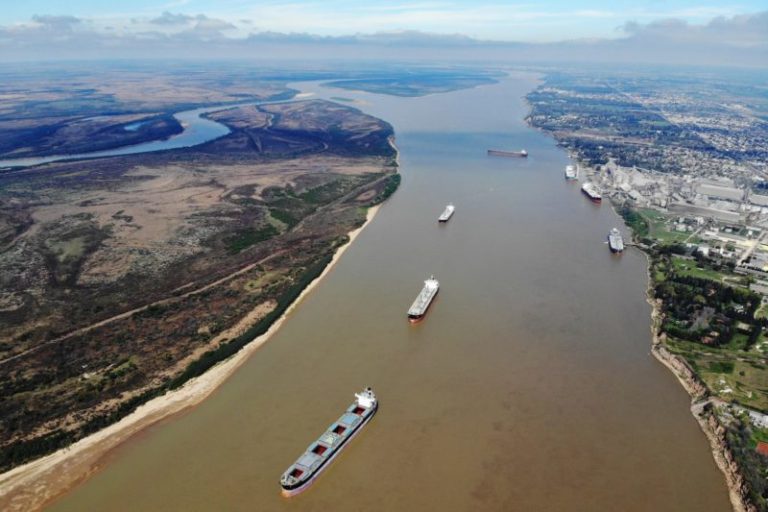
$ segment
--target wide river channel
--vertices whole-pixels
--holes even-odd
[[[364,111],[392,123],[396,130],[403,184],[320,285],[301,303],[278,333],[248,360],[213,396],[194,409],[149,429],[111,453],[102,470],[49,508],[56,511],[471,511],[730,511],[725,483],[711,456],[708,443],[689,411],[689,398],[669,371],[651,356],[645,256],[633,249],[615,257],[604,243],[608,230],[622,223],[609,204],[593,205],[562,175],[568,156],[546,135],[526,126],[524,95],[537,85],[533,76],[519,75],[490,86],[416,98],[409,98],[326,89],[314,83],[291,84],[318,97],[348,97]],[[289,500],[280,496],[279,476],[353,400],[353,394],[370,384],[382,403],[375,418],[307,492]],[[405,312],[431,273],[441,282],[441,291],[423,324],[409,325]],[[486,157],[487,148],[528,149],[528,160]],[[436,218],[448,202],[456,204],[456,213],[448,225],[438,225]]]

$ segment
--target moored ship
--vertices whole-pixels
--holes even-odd
[[[609,247],[611,251],[615,253],[621,253],[624,249],[624,245],[623,238],[620,232],[617,228],[613,228],[609,233],[608,238]]]
[[[578,178],[578,169],[576,166],[572,165],[567,165],[565,169],[565,179],[568,180],[577,180]]]
[[[588,197],[594,202],[601,202],[602,198],[601,194],[595,186],[589,182],[585,182],[581,188],[583,193]]]
[[[355,394],[356,400],[347,409],[343,415],[330,426],[328,430],[309,446],[302,456],[284,472],[280,480],[283,496],[291,497],[307,489],[319,475],[341,451],[346,445],[370,420],[378,409],[378,401],[372,389],[368,386],[363,392]]]
[[[445,208],[445,209],[438,218],[439,223],[444,223],[448,221],[454,213],[455,212],[455,208],[453,204],[448,204]]]
[[[427,311],[439,289],[439,283],[432,275],[430,279],[426,280],[423,288],[413,303],[408,311],[408,318],[411,323],[415,323],[423,319]]]
[[[525,158],[528,156],[528,152],[524,149],[517,151],[508,151],[488,149],[487,154],[491,156],[514,157],[518,157]]]

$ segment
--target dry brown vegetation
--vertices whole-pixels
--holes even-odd
[[[248,327],[276,312],[305,282],[307,274],[344,242],[346,233],[363,223],[366,207],[379,202],[394,189],[396,173],[389,125],[355,110],[327,102],[313,101],[226,110],[210,116],[232,127],[232,134],[197,148],[162,153],[53,164],[0,175],[0,335],[0,446],[4,468],[64,445],[117,418],[142,401],[206,366],[195,364],[248,332]]]

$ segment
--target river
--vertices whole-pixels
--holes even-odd
[[[17,158],[13,159],[0,159],[0,168],[23,167],[39,165],[51,162],[137,154],[183,148],[195,146],[229,134],[231,130],[225,125],[206,118],[205,114],[248,105],[283,103],[290,100],[266,100],[224,105],[211,106],[178,112],[174,114],[175,119],[182,125],[183,131],[166,139],[150,141],[106,150],[83,153]],[[124,126],[125,131],[136,131],[144,122],[136,122]]]
[[[235,373],[213,396],[194,409],[151,428],[110,454],[101,471],[50,507],[54,511],[110,510],[115,511],[315,511],[469,510],[572,511],[730,511],[725,483],[710,454],[708,442],[689,412],[689,398],[670,373],[650,355],[649,307],[645,302],[646,260],[635,250],[612,256],[604,242],[608,230],[621,222],[608,204],[594,205],[562,177],[568,156],[547,136],[526,126],[524,95],[536,85],[533,77],[522,75],[492,85],[414,99],[320,88],[316,83],[298,86],[321,97],[344,96],[357,100],[361,109],[394,124],[404,183],[319,286],[309,295],[277,334]],[[371,385],[382,401],[378,415],[307,492],[289,500],[280,497],[279,476],[352,400],[354,392]],[[423,324],[409,325],[404,314],[430,273],[440,279],[441,291]],[[488,147],[529,150],[529,159],[492,158],[484,153]],[[449,201],[457,206],[449,224],[440,227],[435,219]]]

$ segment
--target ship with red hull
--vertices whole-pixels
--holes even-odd
[[[319,474],[328,467],[333,460],[348,444],[369,422],[378,409],[378,399],[369,386],[363,392],[355,394],[356,400],[350,405],[342,416],[338,419],[315,441],[309,446],[302,456],[283,473],[280,480],[283,496],[290,497],[300,493],[310,487]]]
[[[582,185],[581,189],[584,194],[592,201],[599,204],[602,200],[602,196],[598,189],[591,183],[587,182]]]
[[[411,323],[415,323],[421,321],[426,314],[439,289],[439,283],[432,275],[430,279],[426,280],[423,288],[411,306],[408,311],[408,318]]]

